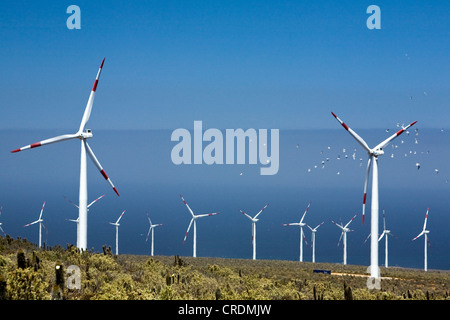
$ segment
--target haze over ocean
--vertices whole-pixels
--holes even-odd
[[[88,222],[88,247],[100,252],[104,243],[115,249],[115,230],[108,222],[115,222],[122,211],[127,210],[122,218],[119,230],[119,253],[150,254],[150,242],[144,242],[149,227],[145,214],[149,213],[153,223],[163,223],[155,231],[155,255],[192,255],[192,228],[184,246],[182,242],[191,216],[179,196],[180,192],[196,214],[220,211],[221,215],[199,219],[197,223],[197,256],[203,256],[251,259],[251,223],[239,212],[239,208],[253,216],[268,202],[268,207],[261,215],[257,227],[257,259],[299,260],[299,230],[295,227],[282,227],[281,223],[298,222],[309,201],[313,201],[305,221],[313,227],[325,221],[316,234],[316,262],[342,262],[342,246],[336,247],[341,231],[330,220],[346,223],[355,213],[359,214],[349,227],[355,231],[348,234],[348,263],[368,265],[370,244],[362,244],[370,231],[370,198],[365,225],[361,223],[362,195],[367,155],[346,131],[342,129],[330,114],[328,121],[339,128],[331,130],[280,130],[280,166],[278,174],[273,176],[260,176],[259,171],[260,165],[174,165],[170,158],[171,149],[176,143],[170,141],[171,130],[127,131],[97,131],[89,143],[122,196],[117,197],[92,164],[88,162],[88,184],[89,202],[101,195],[107,195],[90,208]],[[446,146],[449,142],[450,132],[418,127],[419,136],[412,130],[386,149],[386,154],[379,160],[380,208],[385,207],[387,226],[395,236],[389,239],[389,266],[423,268],[423,238],[411,241],[422,229],[426,208],[431,207],[427,225],[430,232],[430,246],[428,250],[428,268],[433,269],[450,269],[448,224],[450,220],[448,213],[449,172],[446,166],[449,156]],[[77,202],[79,177],[79,141],[75,140],[12,154],[4,151],[0,157],[3,168],[1,176],[3,213],[1,217],[4,230],[13,237],[21,236],[37,244],[38,228],[22,226],[37,219],[43,201],[47,201],[44,213],[44,223],[48,230],[44,238],[49,245],[65,245],[76,241],[75,224],[64,219],[76,219],[78,212],[63,196]],[[63,133],[59,130],[36,130],[28,132],[16,131],[1,131],[1,141],[7,150],[33,141]],[[388,136],[384,129],[374,130],[355,130],[372,145]],[[311,247],[304,247],[304,261],[311,261]],[[379,245],[380,265],[384,263],[384,241]],[[311,232],[305,227],[304,231],[310,244]],[[382,232],[382,213],[380,209],[380,232]],[[416,166],[416,161],[422,163],[419,170]]]

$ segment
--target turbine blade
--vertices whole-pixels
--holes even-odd
[[[0,225],[0,229],[3,234],[6,235],[5,231],[1,228],[1,227]]]
[[[99,69],[93,86],[86,106],[80,126],[79,131],[79,132],[83,132],[85,128],[85,126],[88,121],[89,120],[93,104],[96,91],[99,79],[105,59],[104,57],[101,64]]]
[[[28,224],[24,225],[24,227],[28,227],[29,226],[37,223],[41,221],[37,220]]]
[[[427,221],[429,209],[428,207],[427,210],[424,223],[423,230],[427,229],[426,228]]]
[[[117,190],[111,180],[106,173],[98,160],[87,142],[85,140],[86,150],[89,156],[95,165],[102,175],[108,182],[111,186],[117,195],[120,196]]]
[[[147,216],[150,226],[152,226],[152,223],[149,215],[147,212]]]
[[[345,225],[345,228],[348,227],[348,226],[354,219],[357,215],[356,213],[353,217],[354,218],[351,218],[349,222]]]
[[[63,196],[67,201],[77,208],[79,208],[78,205],[76,205],[73,201],[69,199],[65,196]]]
[[[313,229],[316,230],[324,223],[324,222],[325,221],[322,222]]]
[[[370,232],[369,234],[364,241],[363,244],[365,244],[370,237],[371,237],[371,236]]]
[[[15,153],[21,151],[38,147],[53,143],[64,141],[76,138],[79,136],[76,134],[64,134],[66,135],[62,135],[51,138],[34,143],[11,151],[11,153]]]
[[[40,212],[39,219],[37,220],[40,220],[42,216],[43,212],[46,202],[45,200],[44,202]]]
[[[246,213],[241,210],[238,210],[243,214],[249,219],[252,221],[253,221],[253,218]]]
[[[383,232],[378,239],[378,241],[380,241],[386,233],[384,230]]]
[[[308,205],[304,213],[301,218],[300,222],[301,224],[305,216],[308,211],[311,204],[311,200],[308,204]]]
[[[266,209],[269,204],[267,204],[255,215],[254,219],[256,219],[259,215],[259,214],[263,213],[261,212],[264,211],[264,209]]]
[[[194,217],[194,213],[193,212],[185,200],[181,194],[180,195],[180,196],[183,202],[186,206],[190,212],[192,216],[193,217]]]
[[[386,230],[385,215],[385,210],[383,206],[383,230]]]
[[[383,148],[393,140],[400,135],[406,130],[417,122],[418,121],[415,121],[413,122],[404,128],[403,128],[385,140],[379,144],[373,149],[375,150],[381,149]]]
[[[341,229],[343,229],[343,226],[340,225],[335,222],[336,221],[331,220],[331,222]]]
[[[297,223],[285,223],[287,224],[282,224],[282,226],[298,226],[301,224]]]
[[[119,222],[126,210],[124,210],[121,214],[116,222],[117,225]]]
[[[196,215],[197,218],[205,217],[210,216],[221,214],[218,212],[213,212],[215,213],[204,214]]]
[[[414,241],[415,240],[424,234],[424,231],[423,231],[420,233],[414,238],[411,240]]]
[[[93,201],[87,206],[88,208],[103,197],[106,195],[103,195],[99,197]]]
[[[371,168],[372,156],[369,156],[368,162],[366,170],[366,173],[364,185],[363,206],[362,213],[362,224],[364,224],[365,214],[365,210],[367,194],[367,189],[370,171]]]
[[[340,119],[332,112],[331,112],[332,114],[336,119],[352,136],[366,151],[370,153],[370,149],[365,141],[355,132],[350,128]]]
[[[342,230],[337,246],[339,246],[340,243],[344,233]]]
[[[151,225],[148,231],[148,233],[146,237],[146,243],[148,241],[149,235],[152,229]]]
[[[192,218],[185,234],[184,241],[183,239],[183,244],[184,244],[188,235],[188,233],[194,220],[194,218]]]

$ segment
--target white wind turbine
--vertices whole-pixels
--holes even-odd
[[[67,219],[68,221],[75,222],[77,227],[77,238],[76,245],[79,249],[79,217],[76,218],[78,219]],[[103,197],[104,197],[104,194],[93,201],[88,205],[87,206],[87,212],[89,212],[89,207],[92,206],[92,205]],[[79,209],[79,206],[77,205],[72,201],[66,197],[65,198],[66,200],[74,206]]]
[[[124,210],[119,217],[115,223],[109,222],[110,224],[115,226],[116,228],[116,255],[118,255],[118,227],[120,226],[119,222],[126,210]]]
[[[390,230],[386,229],[385,215],[385,211],[383,207],[383,232],[379,238],[378,239],[379,242],[385,235],[385,266],[387,269],[388,265],[388,236],[394,236],[391,232]]]
[[[260,221],[257,218],[268,205],[267,203],[253,218],[249,215],[241,210],[239,211],[252,221],[252,239],[253,255],[252,257],[254,261],[256,258],[256,222]]]
[[[357,213],[344,227],[342,224],[338,224],[332,220],[332,222],[342,230],[341,235],[338,242],[338,247],[342,237],[343,239],[343,264],[346,265],[347,263],[347,232],[349,232],[354,231],[348,228],[348,227],[357,215]]]
[[[306,238],[303,231],[303,227],[307,225],[307,224],[303,222],[303,220],[310,207],[311,203],[310,201],[309,203],[301,218],[299,222],[293,223],[282,224],[282,226],[299,226],[300,230],[300,246],[299,261],[302,262],[303,260],[303,244],[302,240],[303,238],[306,244]]]
[[[154,228],[159,227],[157,226],[162,226],[162,224],[152,224],[151,220],[148,214],[147,213],[147,217],[150,225],[146,239],[147,242],[150,234],[151,232],[151,256],[155,255],[154,254]]]
[[[315,262],[315,234],[317,231],[317,229],[325,222],[322,222],[314,228],[312,228],[308,225],[307,225],[310,229],[312,233],[312,262]]]
[[[192,218],[190,222],[184,238],[183,243],[184,244],[188,235],[188,233],[192,224],[193,224],[193,233],[194,231],[193,240],[193,257],[196,257],[196,220],[199,218],[216,215],[220,212],[216,212],[207,214],[203,214],[195,215],[184,199],[182,195],[180,194],[181,199],[188,209],[192,216]]]
[[[429,208],[427,208],[425,219],[423,227],[423,230],[414,238],[411,240],[413,241],[422,236],[423,234],[424,236],[424,271],[427,271],[427,254],[428,236],[429,230],[426,230],[427,219],[428,217]]]
[[[79,242],[79,248],[83,250],[87,249],[87,178],[87,170],[86,155],[87,153],[95,165],[102,175],[109,183],[119,197],[119,193],[107,175],[86,140],[93,137],[91,129],[84,129],[90,117],[90,116],[99,79],[105,59],[103,59],[99,69],[93,86],[88,100],[80,126],[77,132],[73,134],[68,134],[62,135],[48,139],[11,151],[13,153],[42,146],[53,143],[74,139],[79,139],[81,143],[80,170],[79,203],[79,233],[80,237]]]
[[[24,225],[24,227],[27,227],[34,224],[39,223],[39,238],[38,247],[41,248],[42,244],[42,225],[45,229],[45,227],[43,224],[43,220],[42,218],[43,212],[45,205],[46,202],[44,201],[40,214],[38,220],[35,221],[28,224]]]
[[[366,172],[364,187],[362,218],[364,224],[367,185],[371,166],[373,166],[372,171],[372,187],[371,210],[371,234],[376,235],[376,236],[371,237],[370,270],[371,277],[377,279],[380,277],[378,263],[378,241],[377,237],[378,235],[379,204],[378,181],[378,157],[384,154],[383,148],[406,130],[418,121],[415,121],[398,131],[394,134],[371,149],[363,139],[332,112],[331,112],[334,117],[367,152],[369,157]]]
[[[2,227],[2,223],[0,223],[0,229],[5,236],[6,236],[6,234],[2,228],[1,225]],[[2,207],[0,207],[0,216],[2,212]]]

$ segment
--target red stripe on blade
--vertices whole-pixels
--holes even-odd
[[[93,86],[92,91],[94,91],[95,92],[97,87],[98,81],[97,79],[96,79]]]
[[[342,125],[348,132],[349,128],[343,121]]]
[[[367,194],[365,193],[364,192],[363,200],[363,204],[366,204],[366,198]]]
[[[105,59],[105,57],[102,61],[100,68],[100,70],[103,66]]]
[[[11,151],[11,153],[15,153],[21,151],[20,147],[19,149],[14,149],[16,150]]]
[[[113,189],[118,196],[120,196],[116,188],[114,186]]]
[[[404,129],[402,129],[400,130],[396,133],[397,136],[403,133]]]
[[[40,147],[41,146],[41,142],[36,142],[38,143],[34,143],[30,145],[30,148]]]
[[[102,170],[100,171],[103,177],[107,180],[108,180],[108,177],[104,170]]]

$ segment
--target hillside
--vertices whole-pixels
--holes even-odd
[[[112,255],[110,248],[103,247],[103,252],[88,251],[80,253],[74,246],[68,245],[66,249],[59,246],[40,249],[25,239],[7,237],[0,237],[0,299],[17,300],[46,300],[55,299],[78,300],[234,300],[412,300],[450,300],[450,271],[431,270],[427,271],[403,268],[381,268],[382,281],[380,290],[367,288],[367,267],[363,266],[289,261],[166,256]],[[313,273],[314,269],[331,270],[331,274]],[[79,277],[69,274],[72,268],[80,271]]]

